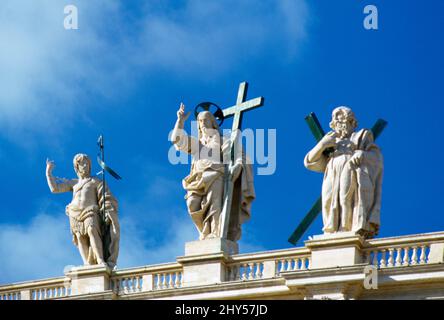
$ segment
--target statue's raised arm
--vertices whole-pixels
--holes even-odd
[[[68,180],[63,178],[53,177],[52,172],[55,167],[54,161],[47,159],[46,162],[46,175],[48,186],[52,193],[58,193],[71,192],[73,191],[73,187],[77,182],[77,180]]]
[[[188,136],[184,129],[184,124],[190,115],[191,112],[185,113],[185,106],[182,102],[178,111],[177,112],[177,120],[172,133],[171,140],[177,150],[189,153],[193,153],[193,151],[197,151],[198,142],[194,137]]]

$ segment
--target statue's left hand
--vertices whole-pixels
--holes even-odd
[[[363,152],[359,150],[355,152],[350,160],[349,159],[350,164],[356,167],[359,167],[362,161],[363,157]]]

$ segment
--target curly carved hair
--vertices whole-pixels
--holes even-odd
[[[339,120],[339,116],[341,115],[345,117],[348,121],[351,121],[351,123],[353,130],[357,128],[358,124],[354,112],[348,107],[344,106],[340,106],[336,108],[335,108],[332,113],[332,120],[329,125],[331,129],[335,130],[336,126],[336,124]]]

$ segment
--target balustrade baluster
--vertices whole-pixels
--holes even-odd
[[[293,271],[297,271],[302,270],[303,266],[304,263],[303,258],[294,258],[293,261],[294,259],[294,264]]]
[[[261,269],[261,265],[263,264],[259,262],[257,263],[256,264],[256,269],[255,278],[258,279],[262,278]]]
[[[181,273],[177,272],[175,274],[175,282],[174,287],[177,288],[179,287],[180,282],[179,280],[180,274]]]
[[[156,273],[153,277],[153,288],[154,290],[158,289],[159,283],[159,275],[157,274]]]
[[[378,251],[374,251],[372,252],[373,254],[372,265],[376,267],[378,267]]]
[[[286,268],[286,261],[287,260],[283,259],[282,258],[281,263],[280,273],[285,272]]]
[[[381,252],[381,257],[380,266],[381,268],[385,268],[387,266],[386,263],[386,249],[383,249],[379,252]]]
[[[254,263],[248,263],[248,269],[247,280],[251,280],[253,279],[254,271]]]
[[[401,266],[402,264],[402,248],[398,247],[396,250],[397,253],[396,254],[395,266]]]
[[[411,265],[415,265],[418,264],[418,260],[417,251],[418,247],[417,246],[413,246],[411,261]]]
[[[140,292],[142,288],[143,278],[142,276],[138,276],[137,279],[137,283],[136,288],[137,292]]]
[[[285,271],[291,271],[291,259],[287,259],[287,267]]]
[[[389,248],[389,254],[388,265],[386,266],[390,267],[393,267],[394,265],[394,250],[393,248]]]
[[[247,280],[248,274],[248,265],[246,262],[244,265],[243,263],[242,279],[243,280]]]
[[[168,283],[169,288],[174,288],[173,273],[170,273],[169,276],[169,285]]]
[[[306,266],[307,260],[306,256],[305,258],[304,256],[301,260],[301,265],[300,270],[306,270],[307,268]]]
[[[425,264],[426,262],[426,253],[427,247],[426,245],[422,245],[421,247],[420,264]]]
[[[408,266],[409,264],[409,247],[405,247],[404,250],[403,265],[404,266]]]

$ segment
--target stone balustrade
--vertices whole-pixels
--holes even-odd
[[[21,300],[21,295],[20,291],[15,291],[13,292],[5,292],[0,295],[0,300]]]
[[[177,262],[111,271],[87,270],[72,271],[63,277],[0,286],[0,300],[35,300],[58,299],[73,299],[76,295],[80,297],[89,294],[85,290],[92,282],[89,278],[101,274],[105,282],[98,281],[94,282],[96,286],[93,293],[98,296],[103,292],[108,294],[114,294],[114,297],[147,294],[153,294],[169,295],[168,291],[187,290],[200,285],[186,281],[186,269],[179,258]],[[320,249],[312,244],[305,247],[252,253],[229,255],[225,257],[222,263],[225,269],[225,276],[218,282],[223,285],[235,285],[239,283],[243,285],[250,283],[254,286],[261,286],[261,281],[273,281],[294,278],[297,283],[302,283],[301,277],[310,277],[304,273],[319,272],[315,270],[328,270],[323,267],[317,267],[313,258],[315,249]],[[363,258],[344,266],[372,264],[381,269],[388,269],[411,268],[416,265],[434,268],[444,263],[444,232],[432,233],[386,238],[366,240],[361,243],[352,244]],[[348,243],[343,238],[320,244],[322,250],[341,250]],[[211,255],[207,263],[214,263],[212,259],[220,259]]]
[[[414,236],[407,236],[388,238],[368,240],[364,253],[364,260],[368,263],[380,268],[405,267],[405,266],[422,265],[430,263],[441,262],[442,257],[443,237],[443,233],[431,233],[427,234],[422,234]]]
[[[31,300],[41,300],[52,299],[70,296],[71,294],[70,288],[64,287],[66,286],[60,285],[62,286],[56,286],[40,288],[31,290]]]
[[[176,263],[172,263],[168,264],[162,264],[138,268],[124,269],[113,272],[113,275],[110,280],[111,283],[110,288],[116,293],[120,295],[147,291],[169,289],[178,288],[182,286],[182,272],[181,265]]]
[[[310,251],[305,248],[297,248],[293,249],[279,250],[249,254],[243,254],[232,256],[232,260],[233,262],[228,265],[228,272],[227,281],[240,281],[254,280],[278,277],[282,271],[292,271],[305,270],[309,269],[310,255]]]
[[[4,286],[0,286],[0,300],[44,300],[61,298],[71,296],[71,286],[70,279],[65,277],[59,277],[61,278],[48,279],[21,283]]]
[[[141,292],[142,290],[143,280],[143,276],[141,275],[128,275],[130,276],[125,276],[115,277],[110,280],[111,284],[110,286],[113,291],[119,294],[128,294],[132,293]]]

